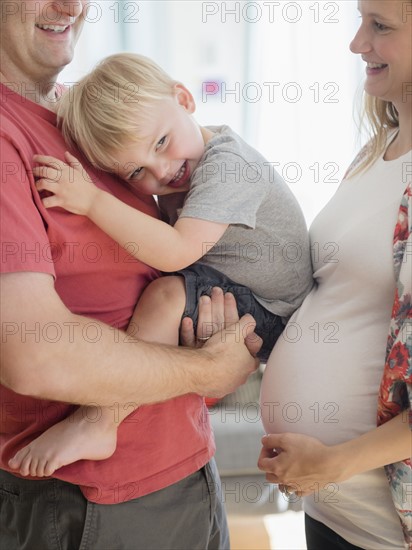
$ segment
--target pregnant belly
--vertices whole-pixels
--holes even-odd
[[[270,356],[263,377],[261,391],[261,413],[263,425],[266,433],[300,433],[316,437],[326,444],[340,443],[362,433],[376,426],[376,403],[379,378],[373,375],[367,363],[360,368],[356,361],[359,354],[338,341],[328,346],[312,340],[308,335],[301,335],[300,340],[293,341],[284,337],[279,339]]]

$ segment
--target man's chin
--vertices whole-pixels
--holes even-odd
[[[61,72],[73,61],[74,55],[74,51],[70,51],[72,52],[68,52],[64,55],[61,55],[59,60],[56,60],[58,63],[55,68],[55,72],[56,76]]]

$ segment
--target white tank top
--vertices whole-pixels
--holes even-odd
[[[314,221],[310,230],[314,275],[317,285],[294,314],[271,354],[263,378],[261,397],[262,419],[267,433],[295,432],[317,437],[325,444],[332,445],[352,439],[376,427],[378,391],[383,373],[386,344],[395,288],[392,253],[393,234],[402,195],[407,184],[408,162],[410,178],[411,152],[391,162],[380,159],[366,172],[343,181],[335,195]],[[333,484],[304,499],[304,510],[313,518],[324,523],[352,544],[365,548],[385,550],[403,547],[403,536],[399,520],[393,505],[384,469],[380,468],[354,477],[338,486]]]

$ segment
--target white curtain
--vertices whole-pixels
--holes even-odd
[[[255,108],[249,108],[247,118],[250,135],[256,146],[269,160],[273,161],[293,190],[304,210],[308,224],[335,191],[359,145],[354,117],[354,101],[358,102],[362,79],[362,64],[357,56],[349,52],[349,44],[357,29],[357,2],[352,0],[334,1],[307,1],[296,2],[274,2],[272,21],[266,17],[260,28],[256,27],[251,31],[251,39],[254,43],[256,63],[251,65],[250,80],[266,83],[264,97]]]

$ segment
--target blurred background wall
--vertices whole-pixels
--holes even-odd
[[[75,82],[103,57],[119,51],[133,51],[152,57],[173,77],[190,88],[197,102],[196,118],[200,124],[228,124],[272,162],[293,190],[303,209],[308,225],[335,191],[359,145],[356,136],[353,108],[355,97],[359,95],[363,78],[361,61],[349,51],[349,44],[359,25],[356,0],[318,1],[314,0],[278,1],[118,0],[91,0],[86,24],[74,62],[62,74],[61,82]]]

